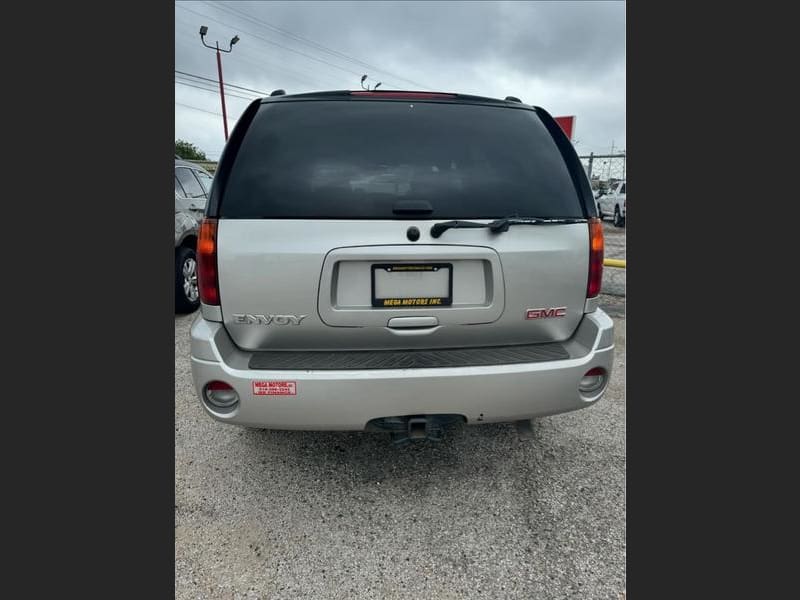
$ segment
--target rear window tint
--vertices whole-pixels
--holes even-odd
[[[532,217],[583,217],[580,201],[561,154],[535,111],[476,105],[398,101],[302,101],[265,104],[260,109],[246,133],[231,170],[220,205],[220,216],[230,218],[335,218],[402,219],[394,210],[410,205],[430,206],[432,212],[412,218],[495,218],[513,215]]]

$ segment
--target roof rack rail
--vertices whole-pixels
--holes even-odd
[[[468,102],[490,103],[501,104],[511,101],[523,104],[520,99],[510,96],[505,99],[495,98],[458,93],[428,92],[397,90],[342,90],[326,91],[304,92],[287,95],[284,90],[279,89],[272,92],[269,96],[284,96],[293,99],[321,99],[337,98],[406,99],[431,100],[441,99]]]

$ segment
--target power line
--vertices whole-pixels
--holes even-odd
[[[268,73],[271,78],[278,79],[288,77],[297,82],[310,85],[312,89],[324,89],[331,86],[335,89],[340,89],[347,86],[340,83],[330,83],[331,80],[322,76],[318,73],[305,70],[292,69],[288,69],[282,66],[278,65],[262,57],[268,53],[257,46],[253,50],[257,52],[258,56],[252,56],[242,49],[238,50],[237,54],[231,58],[237,60],[244,60],[249,63]],[[194,34],[191,34],[187,31],[180,31],[176,29],[176,43],[178,39],[177,33],[183,34],[187,38],[189,37],[194,38]],[[272,68],[288,74],[289,75],[273,75],[271,72]],[[176,22],[181,21],[180,15],[176,15]],[[319,85],[321,81],[326,82],[325,85]],[[299,76],[301,73],[307,76]],[[278,85],[275,87],[287,87]],[[309,80],[308,77],[313,79],[314,81]]]
[[[231,87],[246,91],[253,92],[261,96],[266,96],[270,95],[266,92],[257,90],[225,82],[225,87]],[[177,70],[175,70],[175,73],[211,82],[217,85],[218,81],[211,78],[206,77]]]
[[[213,93],[218,94],[218,90],[215,90],[204,87],[202,87],[176,79],[174,83]],[[237,98],[250,101],[255,100],[255,98],[242,96],[237,95],[226,92],[226,96]]]
[[[185,76],[175,75],[175,82],[191,87],[195,87],[213,92],[219,95],[219,89],[216,85],[212,86],[212,84],[202,81],[198,81],[184,77]],[[261,95],[251,95],[247,92],[242,92],[238,95],[230,92],[226,89],[225,93],[226,97],[230,96],[247,100],[253,100],[262,97]],[[248,94],[246,95],[239,95],[241,94]]]
[[[251,55],[240,49],[236,56],[229,59],[235,61],[241,61],[255,67],[273,82],[269,88],[287,88],[292,86],[310,90],[339,89],[347,88],[346,84],[340,81],[335,83],[311,73],[306,76],[298,74],[305,71],[290,70],[274,64],[256,55]]]
[[[309,55],[265,38],[262,38],[251,33],[248,35],[250,35],[271,44],[311,59],[333,67],[349,74],[360,76],[363,72],[356,72],[337,64],[335,64],[314,56]],[[334,89],[339,89],[352,87],[349,83],[343,84],[339,82],[332,84]],[[391,89],[404,89],[391,84],[387,79],[384,83],[384,88]],[[318,80],[323,81],[326,81],[317,74],[308,74]],[[233,15],[236,18],[244,19],[244,17],[240,17]],[[253,23],[260,27],[264,27],[257,23]],[[333,75],[327,69],[326,73]],[[324,89],[324,87],[316,86],[320,89]],[[264,49],[265,54],[269,52]]]
[[[219,88],[217,85],[203,81],[194,80],[187,77],[175,74],[175,82],[187,85],[191,87],[198,87],[198,89],[207,89],[216,93],[219,94]],[[239,92],[237,89],[235,94],[229,91],[226,86],[225,93],[226,97],[231,96],[251,100],[262,96],[249,93],[250,92]]]
[[[175,105],[180,106],[202,112],[218,116],[222,116],[222,114],[217,112],[210,111],[202,109],[189,105],[178,102],[175,102]]]
[[[330,62],[307,54],[294,49],[272,41],[251,32],[240,30],[245,34],[268,43],[282,48],[315,61],[323,63],[343,71],[360,77],[362,74],[340,66]],[[176,6],[229,28],[233,29],[231,26],[221,21],[210,16],[193,10],[176,2]]]
[[[262,20],[239,9],[229,5],[224,5],[218,2],[202,2],[208,6],[227,12],[232,15],[232,10],[242,18],[254,23],[287,36],[334,56],[337,56],[353,63],[371,70],[386,74],[396,79],[401,80],[423,89],[431,89],[430,87],[398,75],[366,62],[325,46],[303,36],[281,28]]]
[[[262,56],[268,51],[260,50],[252,55],[242,51],[237,56],[237,60],[241,59],[270,74],[271,79],[280,80],[289,78],[302,84],[307,84],[313,89],[339,89],[345,86],[338,82],[333,83],[333,79],[339,75],[326,68],[324,76],[312,70],[317,66],[310,64],[311,70],[303,67],[307,65],[296,65],[290,69],[266,59]],[[274,87],[286,87],[283,85],[277,85]]]

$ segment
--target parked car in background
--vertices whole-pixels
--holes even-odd
[[[200,167],[189,162],[175,159],[175,307],[177,312],[186,313],[195,311],[200,304],[197,281],[196,247],[199,229],[207,203],[213,179],[209,173]]]
[[[257,428],[388,431],[398,441],[438,437],[445,424],[516,421],[529,428],[531,418],[586,408],[601,399],[611,374],[614,349],[613,321],[598,305],[603,263],[603,232],[586,172],[564,132],[545,110],[516,101],[428,92],[348,91],[274,96],[253,102],[239,119],[216,171],[218,178],[201,226],[198,257],[201,309],[191,328],[191,366],[197,393],[207,414],[221,422]]]
[[[626,205],[626,182],[624,180],[616,183],[608,193],[597,198],[598,209],[598,213],[601,220],[606,217],[612,217],[614,225],[618,227],[625,227]]]

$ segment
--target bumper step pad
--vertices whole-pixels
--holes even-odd
[[[568,359],[569,355],[563,345],[558,343],[490,347],[429,350],[337,351],[267,351],[254,353],[249,362],[249,368],[253,370],[355,370],[436,368],[503,365],[552,361]]]

